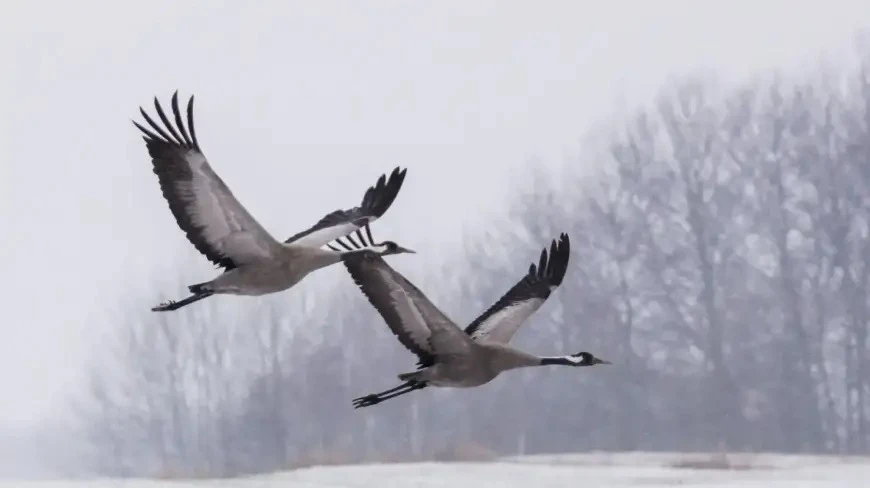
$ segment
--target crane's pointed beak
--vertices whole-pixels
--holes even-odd
[[[597,364],[604,364],[609,365],[614,364],[609,361],[600,359],[599,359]]]
[[[416,251],[406,248],[400,246],[397,250],[398,253],[407,253],[416,254]]]

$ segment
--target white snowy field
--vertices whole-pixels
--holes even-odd
[[[728,455],[729,469],[713,469],[709,467],[677,467],[681,465],[707,465],[715,456],[700,454],[605,454],[539,455],[504,459],[495,462],[387,464],[317,467],[245,478],[222,480],[115,480],[111,479],[24,481],[0,481],[0,488],[174,488],[211,486],[229,488],[359,488],[382,487],[408,488],[449,487],[499,488],[551,486],[618,487],[639,487],[772,488],[851,488],[870,486],[870,458],[767,455],[762,454]]]

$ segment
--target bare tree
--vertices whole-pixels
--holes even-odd
[[[870,310],[870,83],[865,73],[827,71],[827,75],[797,82],[773,76],[720,92],[712,79],[691,78],[668,84],[649,108],[616,125],[603,126],[558,177],[540,165],[530,164],[500,222],[464,236],[464,253],[431,268],[397,265],[457,322],[470,322],[520,277],[548,241],[565,230],[572,236],[572,257],[564,284],[516,335],[517,346],[543,352],[588,349],[618,364],[594,372],[539,369],[507,374],[475,391],[429,389],[370,408],[353,411],[349,399],[386,386],[394,375],[414,367],[414,358],[403,349],[341,268],[325,272],[289,296],[266,298],[235,307],[219,301],[168,316],[130,308],[119,311],[113,338],[94,360],[89,386],[76,406],[93,470],[121,476],[167,474],[224,476],[316,463],[447,458],[471,450],[500,454],[597,449],[698,450],[728,449],[867,453],[870,446],[870,389],[868,329]],[[328,293],[306,294],[321,285]]]

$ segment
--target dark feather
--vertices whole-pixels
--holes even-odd
[[[402,345],[417,356],[420,364],[430,365],[434,363],[434,357],[423,344],[419,344],[414,341],[404,328],[402,319],[396,309],[390,305],[393,301],[388,286],[381,279],[370,279],[367,275],[367,269],[377,264],[381,257],[370,250],[343,255],[343,261],[353,280],[374,307],[384,319],[390,329]],[[422,294],[412,283],[405,280],[404,286],[417,293]]]
[[[177,102],[177,91],[172,96],[172,108],[175,121],[181,134],[179,135],[155,98],[155,107],[163,126],[157,123],[140,107],[140,112],[152,131],[133,121],[134,125],[143,133],[147,149],[152,159],[153,169],[158,178],[162,193],[169,205],[170,209],[178,224],[194,247],[215,264],[229,270],[237,267],[232,259],[212,248],[202,237],[204,227],[196,225],[190,217],[186,209],[186,202],[180,198],[174,184],[180,181],[191,181],[193,177],[186,155],[192,151],[202,154],[197,143],[193,123],[193,96],[190,97],[187,108],[189,128],[185,129]]]
[[[291,243],[320,230],[339,225],[350,223],[360,228],[368,224],[371,220],[381,217],[391,206],[402,186],[407,169],[400,170],[397,166],[387,180],[386,175],[381,175],[376,184],[368,188],[359,207],[345,210],[336,210],[326,215],[312,227],[296,234],[284,241],[286,243]]]
[[[514,304],[535,298],[545,300],[549,297],[553,288],[560,285],[565,275],[570,255],[570,243],[567,234],[561,233],[558,243],[553,240],[548,253],[546,248],[542,250],[538,265],[531,264],[528,273],[502,296],[499,300],[471,323],[464,331],[469,335],[473,335],[478,329],[483,324],[495,314],[501,310]]]

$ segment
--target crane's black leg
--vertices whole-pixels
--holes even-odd
[[[409,393],[416,390],[424,388],[427,386],[425,383],[415,383],[406,389],[398,391],[388,395],[378,396],[376,403]],[[369,406],[367,405],[358,405],[361,406]]]
[[[357,398],[353,400],[354,408],[358,408],[370,406],[377,404],[385,400],[393,398],[428,386],[426,382],[409,381],[391,389]]]
[[[377,393],[368,395],[365,397],[374,397],[386,395],[408,387],[411,385],[411,381],[400,384],[396,387]]]
[[[184,299],[177,301],[170,300],[150,309],[153,311],[169,311],[176,310],[180,308],[213,295],[213,292],[208,291],[192,295]]]
[[[381,392],[367,395],[353,400],[354,409],[375,405],[381,402],[381,401],[413,391],[412,385],[407,384],[403,384],[395,388]]]

